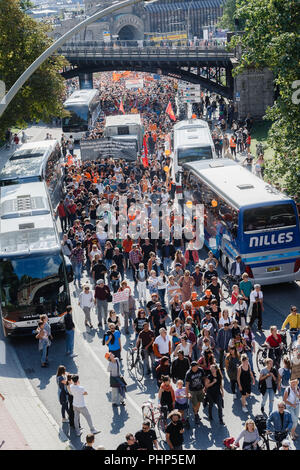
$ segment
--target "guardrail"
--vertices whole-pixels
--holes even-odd
[[[158,56],[161,57],[180,57],[184,58],[189,57],[213,57],[230,58],[235,56],[234,52],[230,52],[224,49],[214,49],[198,47],[191,48],[181,48],[157,47],[129,48],[121,47],[117,48],[113,47],[92,47],[88,48],[85,46],[80,47],[76,46],[76,47],[68,46],[58,49],[58,53],[69,57],[92,56],[99,55],[103,56],[128,57]]]

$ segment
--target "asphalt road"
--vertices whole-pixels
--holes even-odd
[[[130,342],[134,337],[132,328],[130,337],[122,334],[124,374],[128,384],[127,403],[126,407],[113,408],[110,403],[109,382],[106,370],[107,362],[104,356],[107,349],[102,343],[103,332],[96,330],[89,331],[84,325],[83,313],[77,304],[78,291],[71,286],[71,293],[76,329],[75,352],[79,355],[73,359],[65,356],[65,342],[63,337],[56,337],[50,349],[50,366],[46,369],[41,369],[37,344],[33,338],[27,338],[15,340],[15,347],[22,365],[27,375],[41,399],[58,423],[61,423],[60,408],[58,403],[55,376],[58,365],[64,364],[70,373],[79,373],[81,384],[86,387],[88,394],[86,402],[92,416],[95,426],[101,430],[101,434],[96,436],[96,444],[102,444],[108,449],[115,449],[119,443],[123,441],[126,432],[135,432],[141,427],[141,406],[143,402],[149,399],[157,403],[157,388],[154,379],[145,379],[143,383],[139,384],[134,377],[129,376],[126,369],[126,351]],[[217,409],[213,412],[215,419],[211,424],[207,417],[207,410],[200,409],[202,421],[198,427],[185,432],[185,449],[211,449],[222,448],[223,438],[230,436],[235,436],[242,430],[244,421],[248,418],[260,413],[260,398],[256,384],[253,390],[253,396],[249,399],[248,414],[242,412],[240,399],[234,399],[230,391],[230,385],[225,373],[224,421],[226,426],[222,427],[218,424]],[[263,289],[265,297],[265,310],[263,319],[264,333],[268,334],[268,328],[273,324],[280,326],[288,311],[291,303],[300,304],[300,287],[295,283],[267,287]],[[70,436],[72,444],[78,449],[81,445],[81,441],[72,430]],[[264,340],[265,334],[256,333],[256,341],[261,344]],[[69,434],[69,425],[63,424],[64,433]],[[87,431],[86,422],[82,420],[84,431],[82,439]],[[94,325],[97,325],[95,311],[92,315]]]

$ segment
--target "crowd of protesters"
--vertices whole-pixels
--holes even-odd
[[[273,395],[269,392],[270,372],[263,371],[260,377],[254,376],[253,357],[255,350],[255,335],[253,328],[256,321],[258,330],[262,330],[264,305],[261,287],[257,284],[253,287],[239,255],[230,270],[236,281],[232,291],[231,301],[224,307],[217,260],[211,251],[206,259],[201,259],[197,236],[197,217],[187,221],[178,212],[174,182],[170,176],[171,161],[169,139],[172,123],[165,111],[169,102],[174,107],[174,82],[170,80],[151,81],[139,95],[125,88],[123,82],[113,83],[110,74],[102,74],[100,86],[102,116],[89,138],[101,138],[105,115],[118,114],[121,100],[126,113],[134,108],[141,114],[145,130],[144,154],[134,162],[109,158],[83,162],[68,157],[73,155],[74,143],[61,138],[67,162],[65,170],[65,193],[57,209],[63,234],[62,250],[72,263],[79,305],[88,331],[96,328],[103,332],[103,349],[107,354],[112,406],[126,406],[126,383],[123,377],[123,345],[127,335],[142,352],[145,378],[153,381],[157,387],[157,401],[168,408],[168,424],[166,431],[166,440],[170,449],[182,449],[184,430],[190,424],[189,419],[197,426],[200,422],[200,405],[207,410],[209,420],[214,423],[213,410],[216,405],[220,425],[224,426],[224,380],[229,380],[234,399],[241,398],[241,411],[248,414],[247,401],[256,383],[266,381],[267,395],[262,398],[262,413],[268,396],[270,415],[273,408]],[[70,409],[67,396],[73,395],[76,400],[74,426],[80,436],[79,416],[83,415],[88,423],[92,434],[96,432],[84,402],[85,389],[79,386],[78,376],[68,378],[65,370],[59,369],[58,378],[63,420]],[[226,116],[222,117],[222,101],[217,104],[219,120],[214,132],[215,145],[218,138],[218,129],[225,133],[228,127],[233,128],[240,151],[248,150],[252,122],[249,118],[237,129],[226,104]],[[157,435],[146,419],[140,431],[126,435],[126,441],[119,446],[119,450],[149,449],[158,448]],[[72,318],[72,308],[68,306],[66,318],[67,354],[74,355],[74,324]],[[43,347],[43,366],[47,365],[47,347],[43,345],[44,336],[49,338],[41,322],[38,338]],[[203,96],[205,115],[209,117],[211,100]],[[228,147],[220,137],[221,156],[225,156]],[[280,374],[277,367],[274,377],[277,386]],[[122,301],[113,301],[122,293]]]

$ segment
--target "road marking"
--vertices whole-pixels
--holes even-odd
[[[111,376],[110,375],[107,370],[105,366],[94,351],[90,346],[83,338],[83,333],[80,329],[77,323],[73,320],[76,326],[75,332],[76,332],[78,337],[82,340],[83,343],[86,348],[96,361],[104,372],[107,377]],[[130,394],[126,393],[126,399],[141,416],[142,416],[142,411],[141,409],[136,403],[129,395]]]

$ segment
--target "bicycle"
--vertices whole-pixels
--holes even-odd
[[[127,368],[129,373],[131,373],[134,368],[135,370],[135,374],[138,381],[140,382],[143,380],[144,374],[144,366],[142,358],[139,349],[135,347],[133,343],[130,343],[129,347],[127,351]]]
[[[269,351],[279,349],[277,348],[269,348],[265,345],[258,347],[258,349],[256,355],[256,363],[258,371],[259,373],[265,366],[265,361],[269,356]],[[280,363],[278,366],[278,363],[272,358],[274,362],[274,366],[277,370],[280,366]],[[274,353],[274,358],[275,356],[275,351]]]
[[[263,450],[269,450],[267,451],[274,450],[279,450],[280,447],[283,440],[287,438],[288,434],[288,432],[287,431],[283,432],[271,431],[270,432],[266,430],[265,432],[260,435],[262,443],[260,445],[260,449]],[[274,446],[272,450],[270,447],[270,443],[275,443],[275,448]],[[272,439],[269,438],[272,436]]]
[[[230,297],[232,290],[232,286],[237,283],[238,283],[238,279],[237,277],[230,274],[225,274],[221,279],[221,287],[223,295],[224,300],[226,300]]]
[[[154,405],[150,400],[142,404],[142,410],[143,420],[149,420],[151,424],[152,429],[157,428],[161,441],[165,439],[164,435],[166,430],[167,424],[167,417],[168,407],[165,405]]]
[[[265,360],[269,357],[271,357],[277,370],[280,368],[281,361],[284,356],[287,355],[290,357],[292,352],[292,343],[287,347],[286,332],[284,331],[278,331],[282,338],[282,344],[283,346],[281,350],[279,358],[276,355],[276,350],[281,349],[278,347],[272,347],[268,348],[268,347],[264,345],[259,347],[256,354],[256,362],[257,368],[259,372],[265,367]]]

